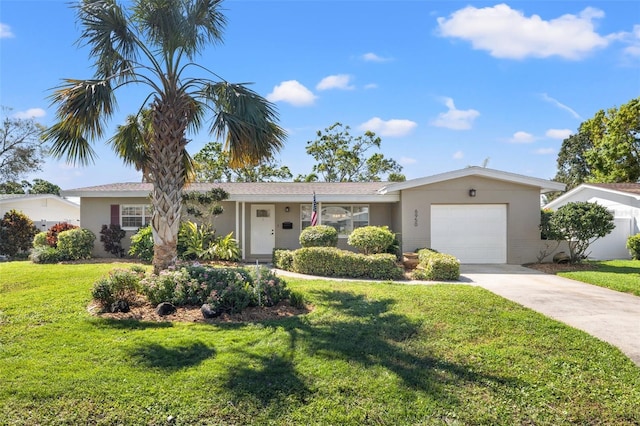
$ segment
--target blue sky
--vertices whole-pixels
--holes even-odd
[[[640,1],[539,1],[483,2],[439,1],[269,1],[227,0],[223,5],[228,22],[223,44],[208,48],[198,62],[231,82],[253,82],[252,88],[278,105],[281,126],[290,134],[278,158],[296,174],[310,172],[314,160],[305,153],[306,142],[316,138],[316,132],[338,122],[350,126],[354,137],[369,129],[382,137],[382,153],[403,165],[403,173],[411,179],[489,162],[488,167],[543,178],[552,178],[556,171],[556,158],[563,139],[599,110],[619,106],[640,95]],[[54,123],[55,110],[47,98],[63,78],[92,78],[88,49],[75,45],[80,30],[66,0],[1,0],[0,5],[0,105],[12,108],[11,114],[24,117],[32,116],[45,126]],[[49,158],[43,171],[31,176],[51,181],[64,189],[141,179],[133,169],[124,167],[103,140],[94,142],[99,158],[94,166],[77,167]],[[124,88],[117,92],[119,111],[109,123],[112,129],[142,105],[146,92]],[[194,154],[213,138],[205,134],[190,135],[189,151]]]

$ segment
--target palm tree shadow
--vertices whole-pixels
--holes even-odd
[[[291,339],[291,347],[303,346],[315,356],[326,354],[367,366],[381,366],[394,373],[409,387],[436,395],[443,395],[449,386],[463,386],[470,383],[492,387],[509,387],[516,388],[522,384],[519,380],[509,377],[502,377],[478,372],[469,366],[442,359],[428,352],[420,352],[412,343],[416,336],[430,332],[423,329],[420,323],[405,316],[390,312],[394,299],[368,300],[366,296],[339,291],[322,291],[315,294],[348,319],[315,326],[300,322],[287,329]],[[447,393],[446,397],[451,401],[452,395]]]
[[[129,355],[137,365],[146,368],[160,369],[164,370],[173,371],[198,365],[207,359],[215,356],[215,350],[200,342],[194,342],[187,345],[170,347],[166,347],[158,344],[149,344],[139,346],[129,351]]]

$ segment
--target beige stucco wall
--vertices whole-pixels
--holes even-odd
[[[507,204],[507,264],[521,264],[535,261],[541,245],[539,228],[540,216],[540,188],[474,176],[469,176],[402,191],[401,199],[402,251],[413,251],[418,248],[431,246],[430,232],[431,220],[430,213],[432,204]],[[468,193],[471,188],[476,189],[476,197],[470,197]]]

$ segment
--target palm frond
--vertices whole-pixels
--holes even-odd
[[[104,129],[104,121],[112,115],[115,101],[110,83],[105,80],[78,80],[66,79],[64,85],[60,86],[50,97],[52,105],[57,103],[57,110],[56,114],[60,121],[68,121],[78,127],[78,131],[89,139],[102,137]]]
[[[230,166],[235,167],[240,167],[248,165],[256,165],[259,161],[269,158],[282,147],[286,136],[286,131],[276,124],[278,117],[274,105],[243,85],[224,82],[205,84],[200,95],[207,100],[216,112],[216,117],[210,130],[217,138],[225,140],[225,147],[230,153]]]
[[[66,157],[67,162],[72,164],[87,165],[95,161],[96,155],[89,142],[84,138],[79,126],[74,123],[73,120],[65,120],[57,123],[45,130],[43,134],[43,138],[51,142],[51,146],[49,153],[52,157],[60,159]]]
[[[135,75],[134,70],[136,59],[136,47],[139,43],[135,34],[130,28],[126,15],[121,7],[113,0],[85,0],[76,6],[78,13],[78,19],[83,29],[79,40],[91,47],[90,55],[96,59],[96,76],[104,79],[117,77],[125,80]]]

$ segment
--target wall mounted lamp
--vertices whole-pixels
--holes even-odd
[[[285,212],[289,212],[290,211],[290,207],[288,206],[286,206],[284,210]]]
[[[475,188],[474,190],[473,188],[469,190],[469,193],[468,191],[470,197],[475,197],[477,192]]]

